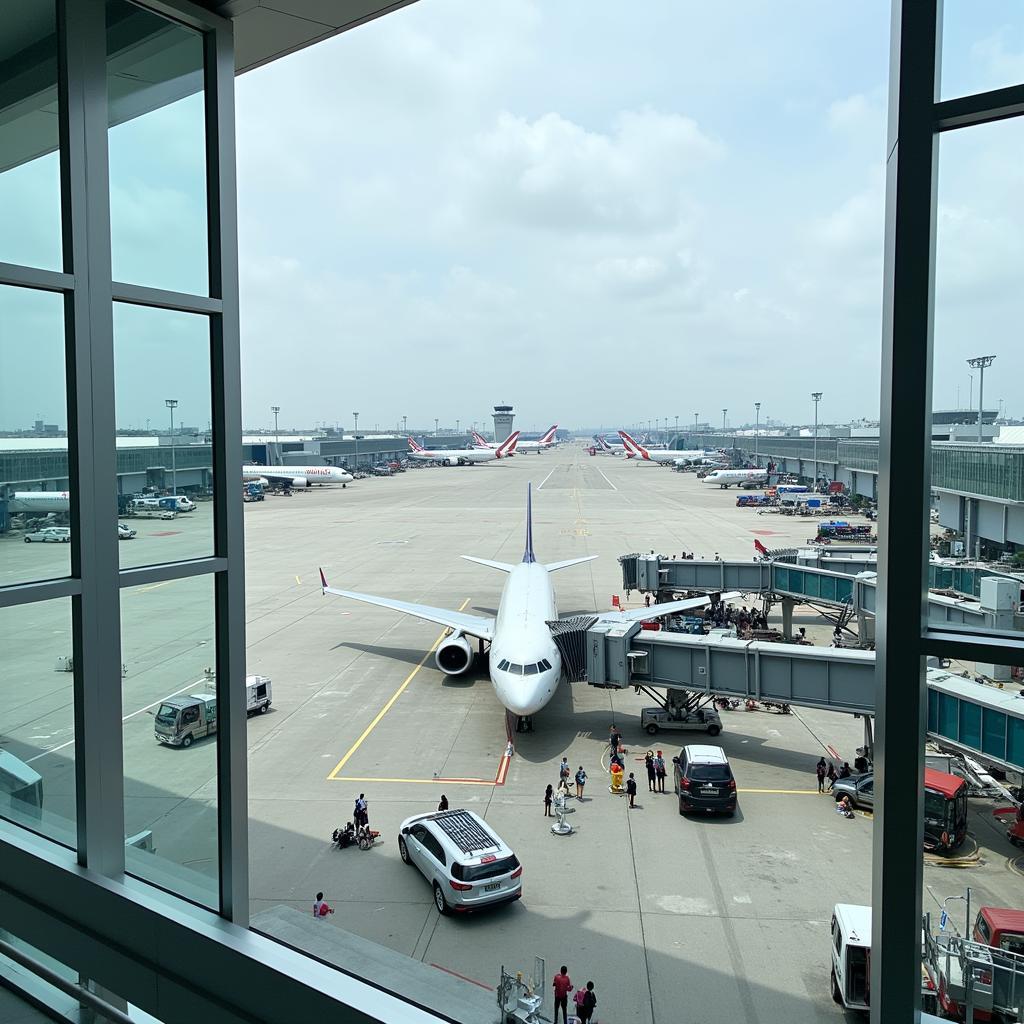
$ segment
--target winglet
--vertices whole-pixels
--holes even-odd
[[[321,581],[322,591],[327,591],[328,585],[324,572],[322,568],[319,569],[320,577]]]
[[[618,432],[628,453],[632,455],[639,455],[644,459],[650,461],[650,457],[646,449],[633,438],[625,430],[619,430]]]
[[[533,551],[532,540],[532,484],[528,484],[527,510],[526,525],[526,540],[524,553],[522,563],[535,563],[536,559]]]

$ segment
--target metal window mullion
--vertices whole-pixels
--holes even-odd
[[[112,298],[116,301],[157,308],[193,313],[207,314],[221,312],[222,305],[219,299],[146,286],[114,281]]]
[[[73,276],[65,273],[20,265],[0,262],[0,284],[17,286],[57,292],[70,291],[74,284]]]
[[[926,623],[926,578],[930,466],[931,332],[937,142],[932,117],[936,93],[939,12],[936,0],[893,0],[892,14],[883,309],[881,412],[878,486],[880,514],[876,619],[876,718],[875,767],[877,782],[872,864],[872,907],[871,1022],[915,1020],[920,1008],[920,951],[923,821],[923,757],[927,708],[921,635]]]
[[[68,597],[75,597],[81,593],[80,579],[68,578],[21,584],[0,588],[0,608],[16,606]]]
[[[179,562],[164,563],[121,570],[119,574],[119,585],[121,589],[177,580],[194,578],[203,575],[220,572],[227,568],[226,558],[208,557]]]
[[[117,518],[110,222],[107,145],[106,30],[104,0],[62,0],[59,11],[60,118],[65,262],[76,283],[65,305],[69,426],[68,469],[71,489],[72,575],[81,580],[81,593],[73,600],[76,805],[79,863],[112,878],[124,872],[124,838],[121,667],[117,536],[113,526]]]
[[[247,721],[244,685],[245,655],[244,543],[241,492],[242,438],[234,107],[234,50],[231,24],[221,23],[205,34],[206,104],[206,157],[209,239],[210,295],[222,301],[222,312],[211,316],[211,370],[213,413],[213,460],[215,556],[226,559],[227,569],[215,576],[217,695],[220,719],[217,746],[219,883],[221,914],[238,924],[249,925],[248,847]]]

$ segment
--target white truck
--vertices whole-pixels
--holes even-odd
[[[169,697],[161,702],[155,716],[155,739],[162,744],[187,748],[196,740],[216,733],[218,720],[216,693],[211,692]],[[253,675],[245,678],[247,714],[266,713],[272,702],[271,678]]]

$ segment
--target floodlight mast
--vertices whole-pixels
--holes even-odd
[[[993,355],[988,355],[966,359],[969,365],[979,370],[979,399],[977,429],[977,440],[980,444],[983,440],[983,396],[984,374],[985,368],[991,365],[996,357]]]

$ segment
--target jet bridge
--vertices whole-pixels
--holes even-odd
[[[658,687],[870,716],[875,708],[875,652],[744,640],[734,638],[642,629],[641,624],[598,618],[586,631],[586,681],[601,688]],[[1011,771],[1024,771],[1024,691],[977,683],[938,669],[928,669],[928,736],[945,746]]]
[[[864,616],[874,616],[876,605],[876,577],[874,571],[864,571],[866,553],[852,552],[850,557],[836,556],[817,560],[829,568],[778,560],[760,561],[704,561],[670,558],[655,554],[632,554],[619,557],[624,589],[644,592],[733,591],[775,595],[783,600],[784,621],[795,603],[816,603],[836,607],[848,607],[857,615],[864,634],[871,635]],[[936,625],[963,624],[981,630],[1016,630],[1014,607],[1020,596],[1020,580],[994,574],[977,580],[980,598],[929,593],[929,622]],[[797,554],[798,562],[810,560],[807,555]]]

